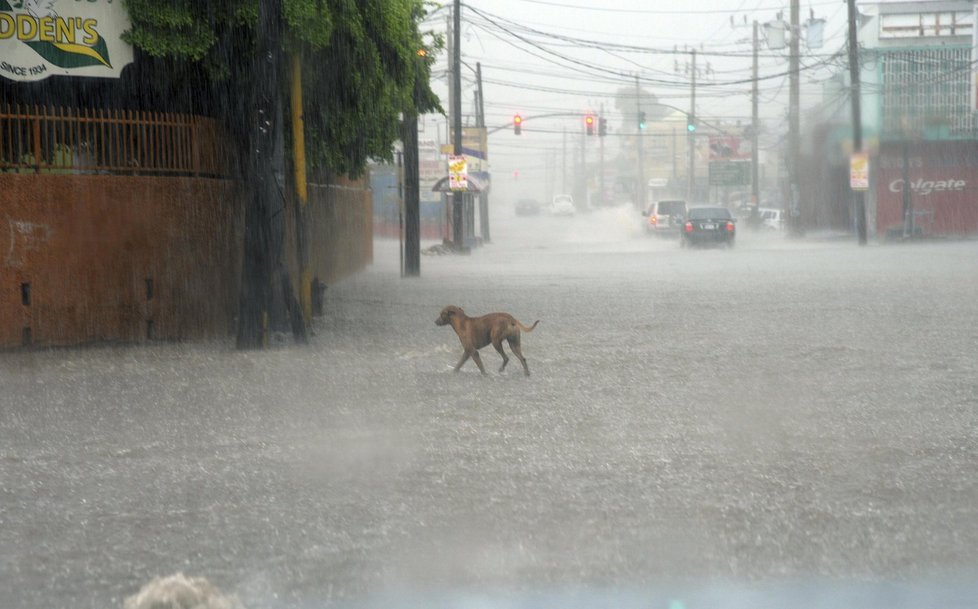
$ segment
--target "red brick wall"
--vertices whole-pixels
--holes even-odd
[[[150,321],[154,337],[162,340],[223,336],[232,328],[238,293],[241,223],[233,202],[233,186],[229,181],[195,178],[106,176],[98,175],[21,175],[0,173],[0,347],[21,346],[25,328],[29,328],[32,342],[39,345],[67,345],[98,341],[146,341]],[[30,284],[30,304],[23,304],[22,284]],[[147,292],[147,279],[152,281],[152,298]]]

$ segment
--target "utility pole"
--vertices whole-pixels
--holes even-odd
[[[759,120],[759,74],[758,63],[759,41],[759,24],[755,19],[752,24],[753,34],[752,38],[753,46],[752,71],[752,114],[751,137],[751,172],[752,198],[750,222],[751,226],[757,226],[759,218],[760,190],[759,177],[759,155],[758,146],[760,125]]]
[[[563,129],[562,167],[562,188],[561,193],[567,193],[567,137],[566,126]]]
[[[487,144],[487,139],[483,137],[486,127],[484,109],[484,104],[481,63],[477,62],[476,65],[477,93],[477,127],[479,128],[481,143]],[[489,196],[487,192],[479,192],[479,213],[481,236],[484,243],[490,243],[489,204]],[[482,153],[487,156],[487,150],[482,150]]]
[[[586,149],[586,142],[587,138],[585,125],[581,123],[580,160],[580,164],[579,169],[576,173],[574,200],[575,206],[581,209],[587,209],[587,180]]]
[[[646,189],[644,174],[644,165],[643,134],[641,126],[641,117],[642,113],[641,104],[641,92],[639,80],[637,73],[635,77],[636,95],[636,138],[637,160],[637,193],[636,201],[640,211],[646,210],[646,203],[645,199]]]
[[[687,128],[688,152],[689,157],[688,166],[688,178],[687,201],[693,202],[695,195],[695,130],[692,131]],[[689,119],[689,124],[696,126],[696,79],[697,75],[696,58],[696,51],[694,47],[691,52],[691,101]]]
[[[799,184],[800,140],[800,81],[799,66],[800,42],[800,0],[791,0],[790,9],[790,32],[789,71],[790,75],[789,94],[789,191],[789,208],[788,212],[789,228],[793,234],[800,235],[802,231]]]
[[[605,195],[605,180],[604,137],[600,137],[600,131],[599,134],[599,173],[599,203],[603,208],[606,204]],[[604,104],[602,103],[600,107],[598,120],[600,125],[604,120]]]
[[[420,277],[420,188],[418,136],[418,116],[414,111],[405,113],[401,127],[401,136],[403,151],[403,164],[404,242],[404,255],[403,274],[407,277]]]
[[[862,152],[861,97],[861,85],[859,68],[856,11],[855,0],[847,0],[848,10],[848,54],[851,84],[851,94],[850,92],[853,126],[853,151],[857,153]],[[867,234],[865,202],[865,193],[861,191],[853,191],[852,195],[855,209],[858,244],[867,245]]]
[[[461,100],[461,54],[460,50],[461,38],[461,0],[454,0],[453,11],[452,33],[451,37],[452,43],[452,93],[451,108],[453,124],[453,151],[455,156],[462,156],[462,123]],[[455,190],[452,194],[452,214],[453,244],[456,249],[460,251],[464,248],[463,221],[463,193]]]

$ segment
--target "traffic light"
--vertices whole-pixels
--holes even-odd
[[[514,135],[521,135],[522,118],[519,114],[515,114],[513,121],[514,129]]]
[[[646,127],[646,113],[643,111],[638,111],[638,126],[640,130],[644,130]]]
[[[592,115],[588,114],[585,118],[586,132],[588,136],[594,136],[594,118]]]
[[[600,137],[606,136],[607,132],[607,119],[603,118],[599,118],[599,128],[598,133]]]
[[[695,118],[692,116],[687,116],[687,131],[691,134],[695,132],[697,127],[696,128]]]

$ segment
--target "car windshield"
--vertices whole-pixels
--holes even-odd
[[[692,220],[719,219],[731,219],[732,217],[728,209],[721,207],[703,207],[690,209],[688,213],[688,218]]]

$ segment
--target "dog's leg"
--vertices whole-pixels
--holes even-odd
[[[530,376],[530,372],[526,360],[521,351],[520,343],[518,338],[509,338],[508,341],[510,348],[522,364],[524,371],[526,376]]]
[[[454,369],[454,372],[458,372],[462,365],[469,359],[470,355],[469,351],[466,350],[457,364]]]
[[[473,350],[471,354],[472,359],[474,360],[483,375],[487,374],[480,357],[478,350]]]
[[[502,357],[503,358],[503,362],[499,370],[500,373],[502,373],[508,363],[509,359],[505,353],[503,349],[502,340],[498,339],[492,343],[493,346]]]

